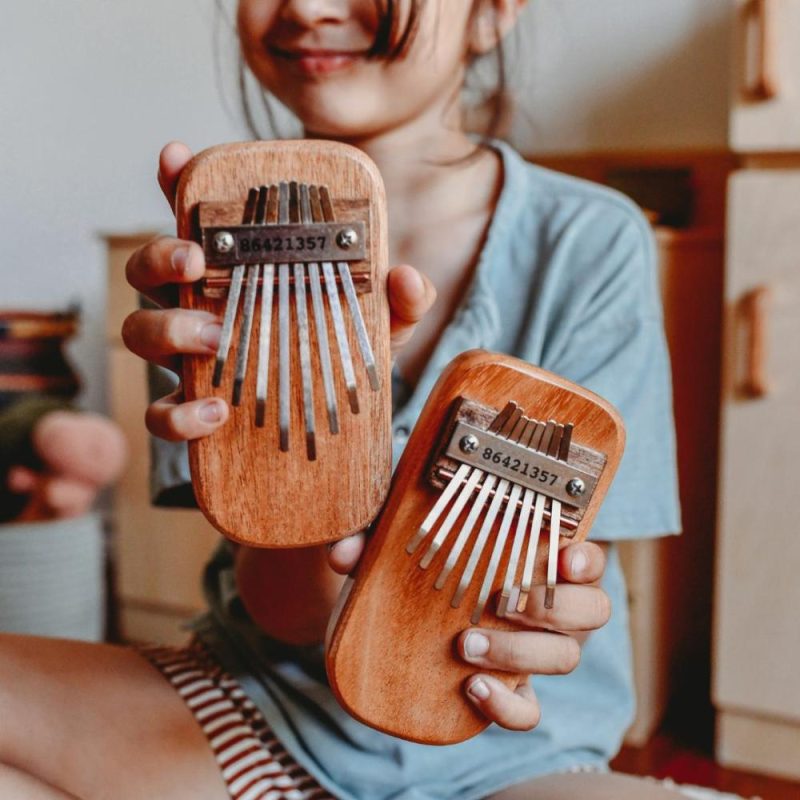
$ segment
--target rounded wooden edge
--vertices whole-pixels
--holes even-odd
[[[391,478],[390,469],[381,484],[380,498],[365,514],[364,518],[355,523],[353,528],[345,531],[338,531],[330,536],[319,538],[310,538],[289,540],[284,536],[277,542],[269,536],[264,536],[259,538],[244,536],[231,530],[221,522],[204,501],[206,497],[201,493],[196,493],[196,499],[198,507],[211,525],[226,538],[236,543],[255,548],[280,550],[311,547],[336,542],[348,537],[365,531],[371,526],[378,516],[384,504]]]
[[[180,226],[181,210],[185,213],[185,194],[196,173],[213,165],[217,161],[226,159],[233,155],[255,153],[273,153],[280,152],[292,154],[308,149],[311,144],[316,151],[338,158],[345,158],[355,163],[368,174],[371,181],[380,194],[379,200],[384,209],[386,202],[385,188],[381,174],[376,164],[362,151],[351,145],[328,140],[300,140],[265,140],[236,142],[216,145],[201,151],[195,155],[182,171],[176,194],[176,204]]]

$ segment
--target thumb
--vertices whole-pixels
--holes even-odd
[[[192,159],[192,153],[188,146],[178,141],[169,142],[161,151],[159,157],[158,182],[173,211],[175,210],[175,199],[178,182],[181,174],[186,165]]]
[[[417,324],[430,309],[436,298],[436,290],[428,278],[411,266],[404,265],[393,268],[388,274],[388,291],[391,314],[391,347],[393,355],[411,338]]]
[[[331,568],[336,572],[340,574],[346,575],[353,571],[364,549],[365,541],[365,537],[364,533],[359,533],[328,545],[328,558]]]

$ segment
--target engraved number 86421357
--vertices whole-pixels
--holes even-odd
[[[501,465],[510,470],[552,486],[558,481],[558,475],[547,470],[545,470],[516,458],[506,455],[501,451],[486,447],[481,454],[483,459],[497,465]]]

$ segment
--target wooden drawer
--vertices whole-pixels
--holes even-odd
[[[730,182],[721,460],[715,627],[714,702],[721,712],[717,753],[729,764],[754,767],[752,742],[743,731],[742,720],[748,717],[762,729],[772,721],[778,726],[794,725],[800,743],[800,636],[797,625],[800,590],[796,569],[800,561],[800,539],[793,500],[797,497],[797,465],[800,460],[800,352],[797,343],[800,338],[800,169],[791,171],[747,170],[735,174]],[[783,766],[783,773],[800,777],[800,762]],[[761,320],[761,344],[753,336]],[[776,771],[776,764],[764,762],[763,768]],[[726,715],[735,714],[736,724]]]
[[[732,100],[730,138],[732,149],[743,153],[800,151],[800,0],[737,0],[738,11],[735,40],[733,94]]]

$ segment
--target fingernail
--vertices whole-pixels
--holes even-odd
[[[478,658],[484,656],[489,651],[490,645],[489,639],[485,635],[473,631],[468,634],[465,640],[464,645],[465,655],[469,658]]]
[[[468,695],[473,699],[477,701],[484,701],[489,698],[490,694],[489,688],[485,681],[481,679],[477,679],[470,684],[467,690]]]
[[[173,252],[171,258],[171,262],[173,269],[178,276],[183,276],[187,273],[189,258],[189,246],[179,246]]]
[[[214,423],[219,422],[222,418],[222,404],[215,400],[211,400],[200,407],[198,414],[201,421],[208,423]]]
[[[587,570],[588,564],[588,559],[584,551],[579,547],[572,556],[571,561],[571,568],[574,575],[578,576],[582,574]]]
[[[215,323],[207,323],[201,328],[199,336],[200,342],[206,347],[214,351],[218,348],[221,335],[222,326],[218,323],[214,322]]]

